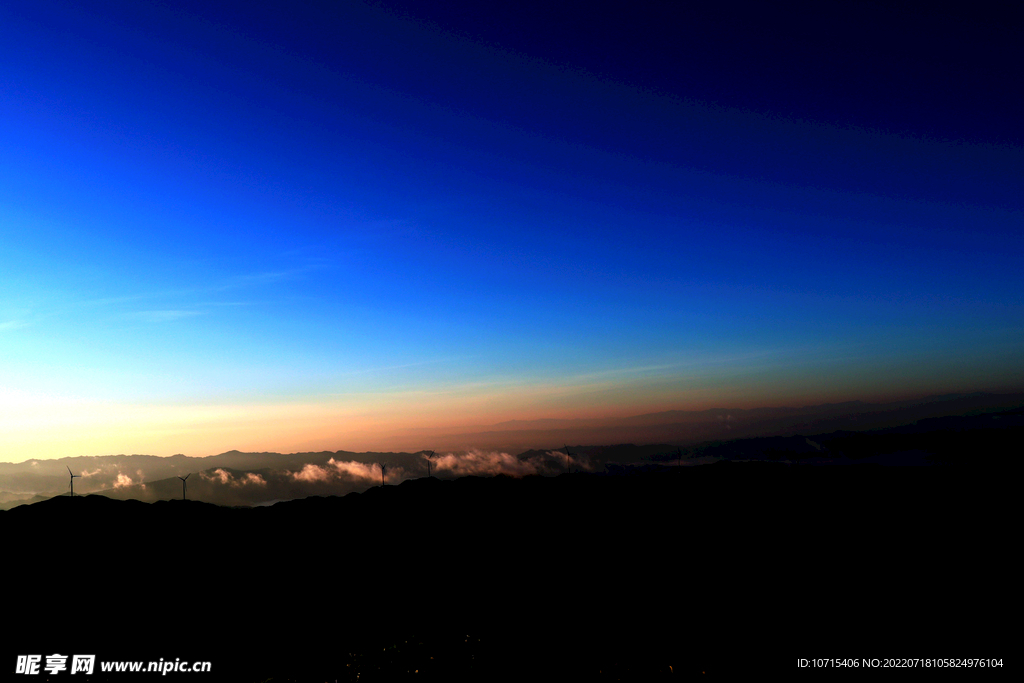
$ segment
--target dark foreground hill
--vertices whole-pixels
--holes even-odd
[[[98,660],[210,660],[211,674],[177,675],[198,680],[524,680],[656,680],[744,671],[798,675],[797,658],[1008,657],[1009,636],[1002,624],[1009,615],[1016,520],[1009,470],[955,467],[820,467],[762,462],[722,462],[714,465],[552,477],[420,479],[337,498],[309,498],[262,508],[228,508],[190,501],[143,503],[98,497],[57,498],[0,514],[5,551],[3,671],[13,671],[16,654],[96,654]]]

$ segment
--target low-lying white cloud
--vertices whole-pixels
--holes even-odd
[[[314,482],[327,482],[331,477],[327,470],[314,464],[307,463],[301,471],[292,473],[292,477],[297,481]]]
[[[219,483],[223,485],[227,485],[233,481],[233,478],[231,474],[222,468],[219,468],[210,472],[201,472],[199,476],[205,480]]]
[[[341,461],[331,458],[324,467],[310,463],[306,464],[300,471],[287,473],[293,480],[311,483],[322,483],[373,484],[381,481],[381,471],[378,464],[353,461]],[[403,467],[386,464],[385,480],[389,483],[397,483],[408,477]]]
[[[379,467],[375,465],[353,461],[336,461],[333,457],[328,461],[328,465],[332,466],[337,474],[346,478],[372,481],[378,479],[380,475]]]
[[[523,458],[506,452],[473,450],[460,454],[450,453],[441,455],[434,460],[434,469],[439,473],[451,474],[457,476],[492,476],[500,474],[512,476],[545,475],[559,474],[565,471],[566,455],[562,453],[552,451]],[[572,456],[569,460],[570,467],[575,469],[591,470],[589,459]]]
[[[486,452],[475,450],[459,455],[450,453],[442,455],[436,459],[434,468],[439,473],[449,473],[457,476],[506,474],[514,476],[524,476],[540,473],[537,464],[519,460],[516,456],[503,452]]]
[[[266,486],[267,482],[263,476],[257,473],[247,472],[240,476],[236,477],[226,470],[222,468],[218,468],[210,472],[200,472],[199,475],[203,480],[213,483],[237,488],[247,486]]]

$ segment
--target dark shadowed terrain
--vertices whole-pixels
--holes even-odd
[[[766,457],[691,467],[657,465],[551,477],[418,479],[339,497],[315,497],[258,508],[228,508],[189,500],[146,503],[97,497],[60,497],[0,513],[6,551],[5,670],[19,653],[95,653],[102,659],[206,659],[215,672],[203,680],[470,680],[551,675],[564,679],[648,680],[744,670],[794,675],[799,657],[1008,657],[1010,590],[1014,577],[1014,480],[1010,474],[1020,435],[1019,428],[979,431],[988,439],[973,453],[919,467],[873,464],[874,452],[857,465],[805,464],[823,451],[779,441]],[[957,434],[907,428],[873,435],[834,435],[823,447],[838,460],[839,446],[863,454],[894,438],[901,453],[917,443],[954,440]],[[1009,412],[993,421],[1021,419]]]

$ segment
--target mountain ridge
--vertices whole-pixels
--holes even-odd
[[[10,567],[8,609],[20,622],[2,647],[18,652],[95,652],[102,660],[175,658],[214,662],[214,680],[261,681],[278,676],[298,681],[412,679],[414,669],[429,680],[486,680],[543,669],[573,678],[643,680],[784,666],[806,649],[968,648],[981,657],[1005,657],[1011,635],[999,619],[1013,575],[1010,480],[983,468],[800,467],[773,462],[724,462],[703,467],[650,466],[623,473],[514,477],[421,478],[341,496],[312,497],[263,508],[236,508],[189,500],[146,502],[91,496],[58,498],[0,513],[0,523],[11,548],[38,548],[38,540],[71,523],[76,533],[72,554],[31,551]],[[77,610],[92,606],[89,630],[42,607],[70,592]],[[950,534],[971,533],[972,553],[950,555]],[[69,568],[57,587],[46,568],[57,562]],[[874,615],[869,629],[850,610]],[[841,610],[824,607],[837,598],[848,604]]]

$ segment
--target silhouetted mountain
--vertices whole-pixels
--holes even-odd
[[[390,463],[396,473],[408,471],[416,476],[427,473],[421,453],[350,453],[345,451],[289,454],[228,452],[205,457],[190,457],[178,454],[167,458],[146,455],[83,456],[50,460],[31,460],[20,463],[0,463],[0,485],[9,491],[8,499],[0,501],[0,509],[16,506],[35,493],[48,497],[69,493],[67,468],[83,476],[75,481],[75,493],[102,493],[110,497],[150,501],[180,497],[181,489],[178,479],[191,473],[201,473],[199,479],[189,479],[190,492],[195,485],[198,497],[220,504],[256,504],[270,500],[322,494],[343,494],[353,490],[362,490],[374,483],[375,476],[359,476],[350,469],[332,478],[333,489],[326,487],[305,469],[310,466],[317,468],[329,467],[331,462],[374,464],[381,461]],[[254,477],[268,477],[281,485],[269,487]],[[215,490],[212,484],[204,486],[204,482],[220,481],[222,486]]]
[[[805,427],[857,424],[857,429],[785,431],[765,436],[684,442],[651,441],[646,444],[588,445],[566,438],[573,456],[570,470],[600,472],[609,467],[651,462],[699,464],[720,459],[798,461],[806,463],[854,463],[923,464],[978,460],[986,462],[1014,449],[1009,441],[1020,436],[1019,408],[1000,411],[983,406],[1006,401],[1006,396],[976,395],[848,415],[809,423]],[[277,501],[314,496],[342,495],[371,488],[380,482],[379,462],[388,463],[388,482],[395,483],[427,475],[426,453],[376,453],[326,452],[286,454],[229,452],[209,457],[99,456],[0,465],[0,485],[7,489],[0,500],[0,508],[8,509],[31,500],[37,490],[42,498],[68,494],[68,467],[84,476],[75,482],[76,493],[100,493],[111,498],[153,501],[181,498],[180,477],[194,472],[188,483],[188,497],[222,505],[263,505]],[[567,471],[561,443],[548,441],[551,447],[514,451],[475,450],[464,453],[440,453],[432,462],[432,473],[444,479],[471,474],[554,475]],[[772,432],[762,423],[729,421],[732,412],[705,411],[737,426],[725,431],[736,438],[759,424],[757,431]],[[932,417],[939,407],[957,407],[965,414]],[[918,416],[913,423],[894,426],[894,418],[907,415]],[[842,413],[850,404],[814,407]]]
[[[909,425],[857,432],[847,430],[806,436],[753,438],[701,444],[685,449],[687,458],[723,458],[733,460],[767,460],[816,464],[870,464],[905,465],[951,464],[988,469],[1010,465],[1017,459],[1018,445],[1024,437],[1024,410],[1016,409],[996,413],[923,419]],[[667,455],[655,455],[654,460],[670,460]]]
[[[315,497],[258,508],[229,508],[190,500],[149,503],[100,497],[59,497],[0,513],[0,526],[9,549],[7,613],[21,625],[4,646],[20,653],[96,653],[102,659],[207,659],[223,680],[387,680],[422,677],[438,680],[489,680],[506,676],[638,680],[680,675],[795,666],[796,658],[810,656],[870,657],[922,651],[922,656],[1007,657],[1010,633],[1001,625],[1012,575],[1013,500],[1007,466],[993,466],[871,467],[812,466],[779,462],[721,460],[715,465],[687,467],[655,464],[622,469],[622,476],[588,473],[552,477],[422,478],[339,497]],[[821,453],[806,437],[765,442],[787,455]],[[835,435],[830,444],[847,446],[846,438],[904,438],[927,424],[875,435]]]
[[[482,448],[518,452],[548,444],[596,445],[614,443],[670,443],[685,446],[705,441],[764,436],[790,436],[801,433],[884,428],[926,418],[966,414],[973,411],[1005,410],[1024,406],[1024,394],[994,394],[977,393],[934,396],[920,399],[876,404],[856,401],[800,407],[771,407],[748,409],[720,408],[697,411],[675,410],[623,418],[572,420],[554,420],[514,421],[460,430],[418,430],[408,440],[410,444],[429,440],[438,449]]]

